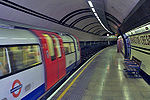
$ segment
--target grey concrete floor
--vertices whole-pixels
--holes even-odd
[[[142,78],[140,79],[134,79],[126,78],[123,72],[124,67],[123,62],[123,57],[121,53],[117,53],[116,50],[116,46],[111,47],[105,48],[105,49],[101,54],[97,56],[94,60],[85,70],[79,77],[67,92],[63,97],[62,100],[150,100],[150,87]],[[53,100],[57,99],[58,97],[66,88],[71,82],[74,79],[71,79],[52,99]],[[72,78],[74,78],[78,75],[76,75]]]

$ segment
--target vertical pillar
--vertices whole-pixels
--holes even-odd
[[[122,37],[124,42],[124,43],[125,56],[123,57],[127,58],[130,58],[131,54],[131,47],[129,38],[125,35],[125,33],[124,35],[118,27],[118,31]]]

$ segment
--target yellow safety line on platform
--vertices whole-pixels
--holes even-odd
[[[61,100],[61,99],[66,93],[74,83],[77,79],[83,72],[94,59],[101,53],[104,49],[96,55],[84,68],[83,69],[75,78],[69,85],[62,93],[57,99],[57,100]]]

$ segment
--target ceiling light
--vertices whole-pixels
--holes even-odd
[[[103,24],[99,18],[98,20],[104,29],[108,32],[112,34],[113,33],[109,31]]]
[[[96,17],[99,21],[100,20],[98,16]]]
[[[92,8],[93,13],[95,13],[96,12],[94,8]]]
[[[97,13],[94,13],[95,16],[98,17]]]
[[[103,24],[98,16],[98,14],[97,14],[91,1],[88,1],[88,3],[92,10],[97,19],[105,30],[110,33],[113,33],[109,31]]]
[[[98,18],[99,23],[100,21],[100,19]]]
[[[90,7],[94,7],[91,1],[88,1],[88,2],[90,6]]]

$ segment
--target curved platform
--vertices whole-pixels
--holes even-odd
[[[109,100],[149,100],[150,96],[150,88],[148,84],[142,79],[134,79],[126,78],[123,72],[124,67],[123,62],[123,57],[121,53],[117,53],[116,46],[112,46],[114,47],[109,47],[104,49],[104,50],[97,53],[96,57],[94,57],[82,68],[61,88],[52,98],[48,98],[47,100],[61,100]]]

